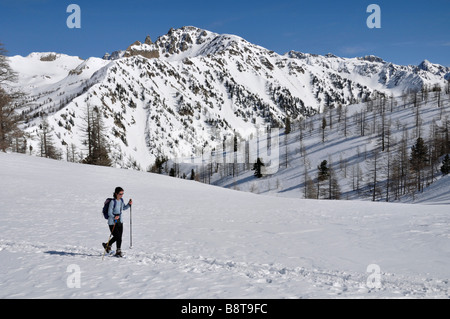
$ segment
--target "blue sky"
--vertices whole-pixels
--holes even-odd
[[[239,0],[218,1],[210,0],[129,0],[125,1],[43,0],[0,0],[0,42],[4,43],[10,55],[25,55],[37,51],[53,51],[87,58],[91,56],[101,57],[104,53],[126,48],[136,40],[144,41],[147,34],[154,40],[168,31],[171,27],[176,28],[188,25],[219,33],[236,34],[251,42],[282,54],[292,50],[323,55],[329,53],[345,57],[362,56],[372,54],[397,64],[418,64],[425,59],[450,67],[450,0],[399,0],[382,1],[377,0],[305,1],[297,0],[257,1]],[[81,29],[69,29],[66,24],[67,17],[71,14],[66,12],[67,6],[72,3],[78,4],[81,9]],[[365,23],[370,14],[365,11],[371,3],[381,6],[381,29],[369,29]]]

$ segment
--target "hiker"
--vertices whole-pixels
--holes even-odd
[[[113,244],[116,243],[116,252],[115,256],[122,257],[121,247],[123,230],[122,211],[127,209],[131,207],[132,203],[132,199],[129,200],[128,204],[124,205],[123,196],[125,191],[120,187],[116,187],[113,195],[114,199],[110,201],[108,211],[108,223],[110,231],[113,236],[109,243],[104,243],[102,244],[107,253],[109,253]]]

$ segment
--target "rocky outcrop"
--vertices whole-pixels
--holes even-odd
[[[128,47],[123,56],[125,57],[138,56],[136,55],[142,56],[149,59],[155,58],[159,58],[160,56],[159,51],[158,49],[154,49],[151,43],[151,39],[148,35],[147,37],[144,44],[143,44],[139,41],[134,42],[133,44]]]

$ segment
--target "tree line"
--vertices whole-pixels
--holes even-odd
[[[448,174],[450,170],[450,136],[449,129],[450,119],[445,108],[449,106],[450,96],[450,87],[448,83],[444,89],[436,85],[429,87],[423,86],[421,90],[406,92],[399,98],[375,92],[371,98],[367,98],[362,107],[350,115],[347,107],[340,104],[327,106],[321,113],[311,118],[291,119],[288,115],[285,119],[285,130],[280,139],[280,168],[287,168],[298,164],[298,158],[302,161],[300,166],[302,178],[301,186],[303,198],[325,199],[339,199],[349,197],[351,192],[359,197],[366,197],[372,200],[394,201],[405,195],[415,195],[436,180],[439,174]],[[318,163],[314,174],[305,145],[305,138],[315,136],[325,145],[330,134],[338,132],[342,137],[365,137],[374,142],[375,146],[370,150],[358,148],[356,158],[352,164],[338,153]],[[219,174],[219,178],[229,176],[234,178],[253,168],[255,179],[264,177],[261,173],[261,167],[265,164],[259,159],[254,163],[227,163],[213,162],[198,166],[192,173],[200,182],[209,183],[213,174]],[[433,98],[434,107],[438,109],[436,118],[426,128],[428,133],[425,137],[421,108]],[[405,124],[400,120],[395,121],[392,115],[401,110],[411,112],[411,120]],[[340,182],[343,178],[350,181],[351,191],[343,193]],[[291,156],[297,159],[294,165]]]
[[[371,151],[358,149],[356,163],[352,165],[350,173],[347,168],[349,164],[347,159],[340,158],[338,163],[332,167],[328,165],[331,160],[321,162],[317,170],[317,177],[310,178],[306,164],[305,164],[303,185],[305,198],[320,198],[337,199],[341,197],[339,184],[335,176],[335,170],[340,169],[340,177],[350,178],[352,185],[351,189],[360,196],[367,197],[374,201],[379,200],[392,201],[409,194],[413,196],[435,181],[439,173],[448,174],[450,170],[450,160],[448,156],[450,150],[449,119],[443,101],[444,97],[440,86],[424,87],[420,90],[408,92],[403,95],[399,104],[393,96],[388,97],[383,94],[379,94],[373,99],[366,101],[365,106],[348,118],[345,110],[340,106],[334,109],[328,109],[322,114],[318,128],[322,143],[326,142],[327,134],[331,134],[333,129],[332,125],[339,125],[338,129],[346,138],[351,128],[354,136],[367,137],[376,143]],[[421,110],[422,104],[428,102],[430,93],[434,95],[438,117],[432,120],[425,137]],[[390,115],[398,108],[413,110],[414,124],[413,129],[407,127],[410,123],[394,122]],[[307,163],[307,155],[302,142],[305,132],[309,130],[311,135],[314,123],[307,119],[301,121],[298,125],[300,145],[299,150]],[[446,98],[450,101],[450,90],[448,85],[445,90]],[[328,183],[327,188],[323,187],[326,181]],[[362,164],[367,168],[363,172]]]

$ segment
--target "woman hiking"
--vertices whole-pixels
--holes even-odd
[[[127,209],[131,207],[132,203],[132,199],[129,200],[128,204],[124,205],[123,196],[125,191],[120,187],[116,187],[113,195],[114,199],[110,201],[108,211],[108,223],[112,238],[108,243],[102,243],[103,246],[106,252],[109,253],[113,244],[116,243],[116,252],[115,256],[122,257],[121,247],[123,230],[122,211]]]

